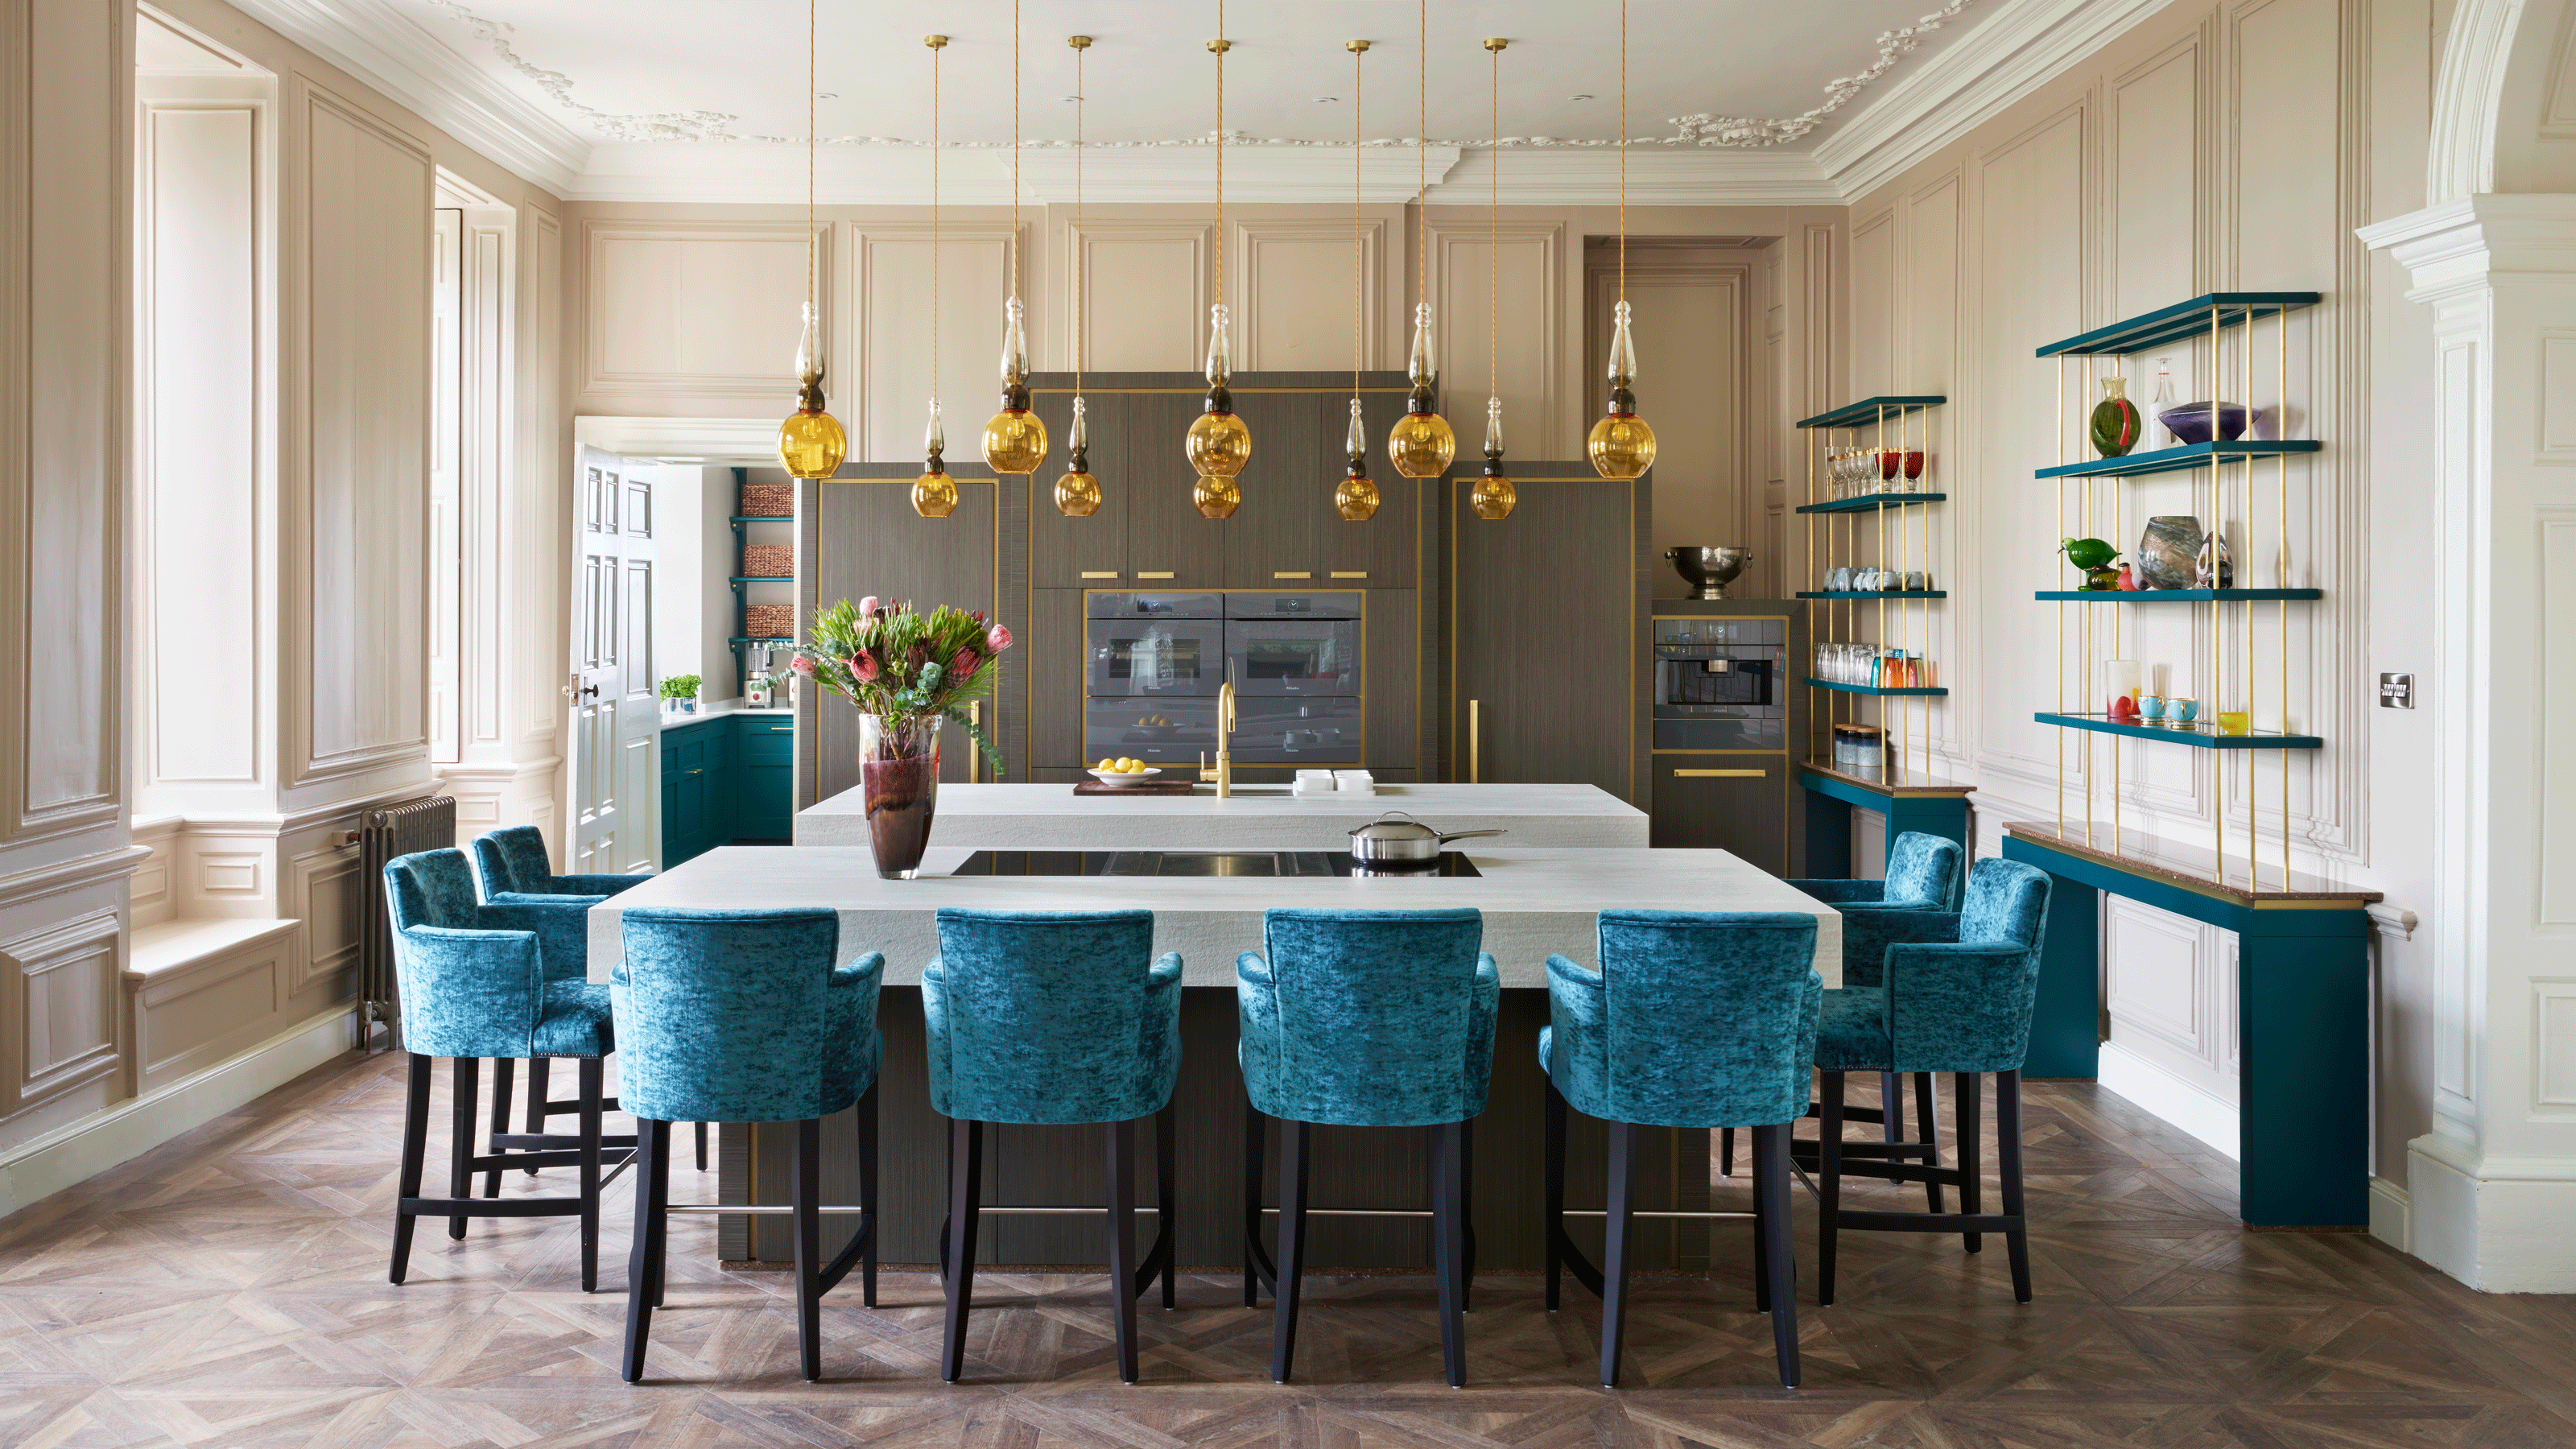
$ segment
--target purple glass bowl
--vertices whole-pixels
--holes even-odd
[[[2160,421],[2185,445],[2212,442],[2210,419],[2212,404],[2203,401],[2190,403],[2166,410],[2158,415]],[[2246,433],[2248,422],[2248,411],[2243,405],[2223,402],[2217,405],[2219,436],[2222,440],[2236,441]]]

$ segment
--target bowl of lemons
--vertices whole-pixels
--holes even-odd
[[[1161,771],[1140,761],[1125,757],[1110,758],[1104,757],[1089,772],[1106,785],[1125,786],[1140,784],[1155,778]]]

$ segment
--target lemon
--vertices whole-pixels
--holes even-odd
[[[1118,764],[1113,758],[1103,757],[1098,762],[1095,768],[1101,771],[1114,771],[1119,768]]]
[[[1130,760],[1127,773],[1143,773],[1149,768],[1144,762],[1136,760]]]

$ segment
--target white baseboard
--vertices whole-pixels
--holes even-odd
[[[2401,1252],[2411,1253],[2410,1201],[2407,1189],[2385,1178],[2374,1175],[2370,1181],[2368,1207],[2370,1235]]]
[[[270,1038],[225,1061],[22,1144],[0,1158],[0,1215],[14,1212],[131,1159],[355,1049],[354,1014],[344,1005]]]
[[[2103,1042],[2099,1050],[2098,1085],[2185,1132],[2233,1160],[2241,1160],[2239,1114],[2235,1106],[2146,1057],[2126,1049],[2115,1042]]]

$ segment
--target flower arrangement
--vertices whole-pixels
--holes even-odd
[[[888,604],[871,595],[854,605],[845,599],[816,613],[805,644],[792,658],[791,668],[882,722],[884,747],[891,759],[927,752],[921,742],[932,722],[946,718],[964,728],[1001,775],[1004,761],[990,739],[967,714],[966,703],[990,692],[999,654],[1012,643],[1011,631],[981,614],[942,605],[923,615],[908,604]]]

